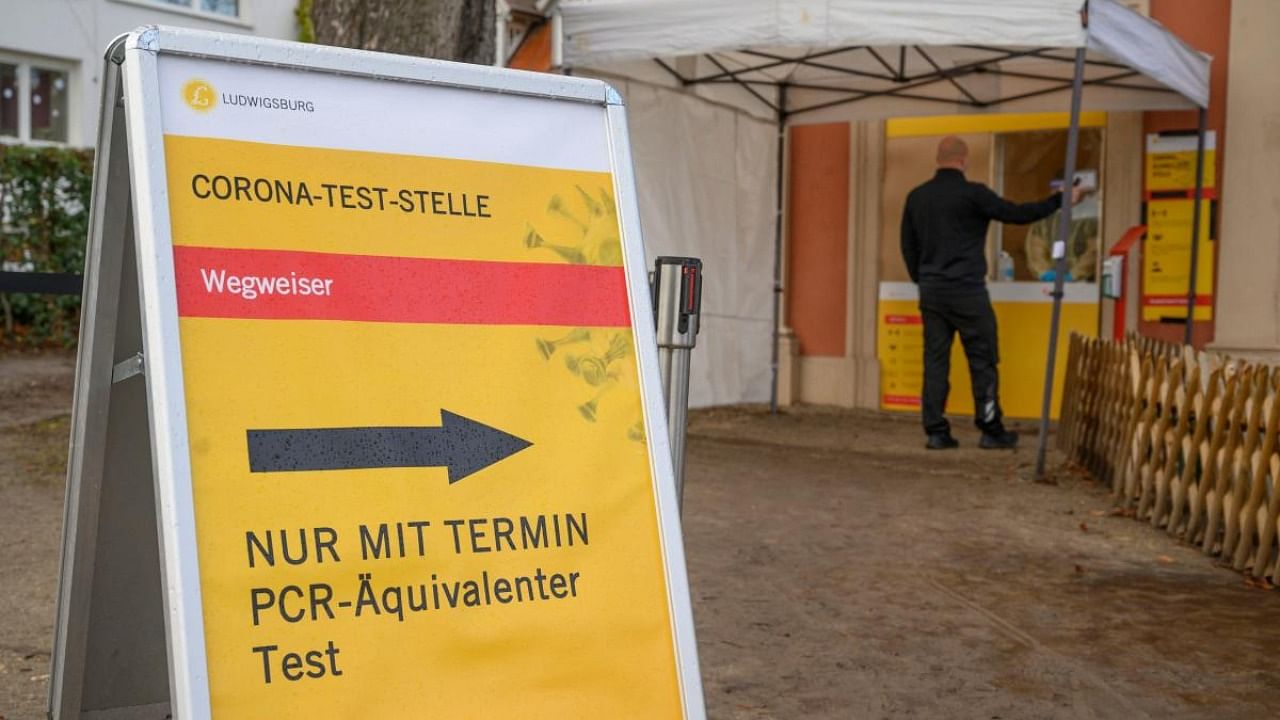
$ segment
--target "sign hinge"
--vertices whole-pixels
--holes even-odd
[[[132,356],[115,364],[112,373],[112,384],[121,382],[134,376],[144,374],[144,355],[139,351]]]

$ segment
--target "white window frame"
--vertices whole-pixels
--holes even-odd
[[[0,52],[0,63],[17,66],[18,88],[18,133],[17,137],[0,135],[0,144],[18,144],[36,146],[77,147],[76,137],[80,109],[77,96],[78,86],[78,69],[75,63],[57,59]],[[32,138],[30,101],[31,85],[31,70],[33,66],[65,73],[67,78],[66,94],[67,98],[66,139],[61,141],[37,139]]]
[[[171,3],[164,0],[112,0],[112,2],[166,12],[184,16],[248,29],[252,29],[249,10],[252,0],[237,0],[237,16],[224,15],[199,9],[200,0],[188,0],[189,5],[185,6]]]

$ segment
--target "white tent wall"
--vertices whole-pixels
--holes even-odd
[[[771,299],[774,231],[776,125],[677,90],[601,75],[621,93],[626,101],[648,267],[661,255],[701,257],[705,270],[701,329],[691,368],[690,405],[696,407],[768,400],[770,387]]]

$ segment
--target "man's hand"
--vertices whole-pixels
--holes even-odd
[[[1079,204],[1083,197],[1089,193],[1089,190],[1079,184],[1075,184],[1072,188],[1071,192],[1072,196],[1072,205]]]

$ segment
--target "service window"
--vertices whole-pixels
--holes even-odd
[[[1043,199],[1054,191],[1052,184],[1062,176],[1067,142],[1067,129],[1057,129],[996,134],[996,154],[997,187],[1003,196],[1014,202],[1028,202]],[[1099,263],[1099,233],[1101,217],[1101,164],[1103,153],[1103,132],[1101,128],[1087,127],[1080,129],[1077,171],[1091,171],[1096,175],[1098,188],[1083,199],[1073,210],[1067,250],[1069,282],[1093,282],[1097,279]],[[1051,251],[1061,212],[1056,212],[1050,217],[1029,225],[996,225],[997,247],[1009,255],[1013,265],[1013,281],[1052,280],[1053,262]]]

